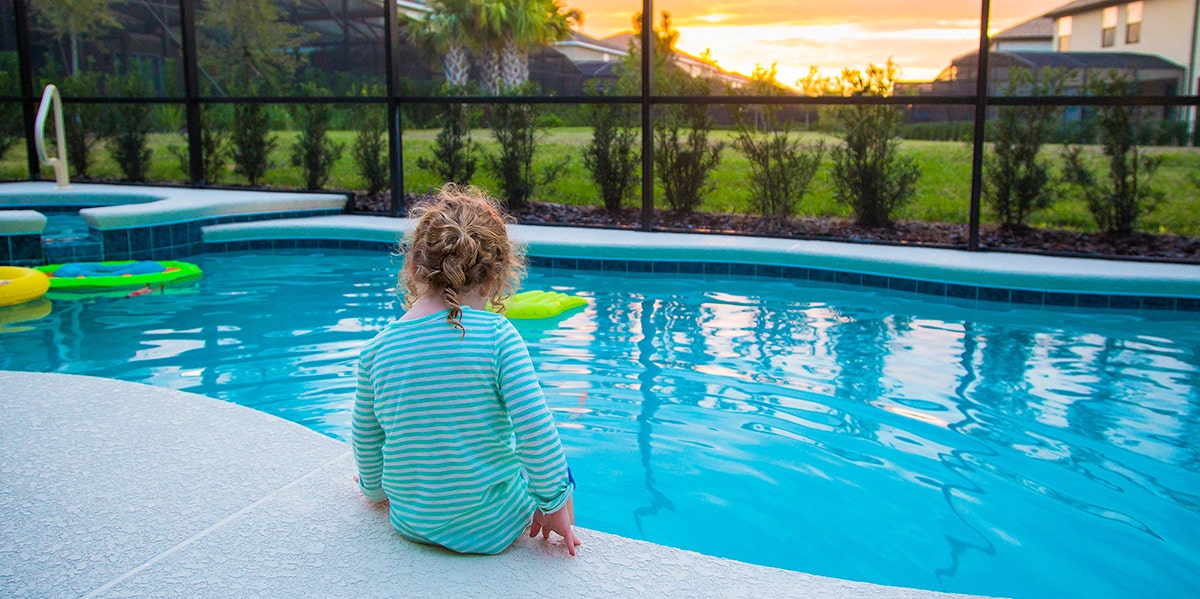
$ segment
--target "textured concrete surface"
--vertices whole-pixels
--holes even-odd
[[[342,210],[347,200],[347,195],[326,193],[287,193],[260,191],[219,191],[186,188],[92,184],[74,184],[60,191],[52,182],[19,182],[0,185],[0,205],[35,205],[96,206],[80,210],[81,217],[92,227],[108,229],[148,226],[223,216],[313,210]]]
[[[734,562],[584,529],[580,556],[572,559],[556,544],[524,538],[498,557],[463,556],[405,541],[391,530],[384,510],[363,502],[352,483],[353,461],[347,445],[294,424],[249,409],[191,394],[125,382],[78,376],[0,371],[0,575],[0,597],[546,597],[951,597],[943,594],[839,580]]]
[[[0,210],[0,235],[33,234],[42,234],[48,219],[42,214],[34,210]]]
[[[526,243],[530,254],[546,257],[713,261],[787,265],[962,284],[1063,292],[1200,297],[1200,266],[1192,265],[1071,258],[995,252],[970,252],[949,249],[874,245],[717,235],[705,235],[518,225],[511,228],[514,237]],[[205,226],[203,241],[213,243],[266,239],[310,238],[394,242],[414,224],[410,219],[341,215]]]

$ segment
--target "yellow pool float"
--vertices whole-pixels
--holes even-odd
[[[0,306],[8,306],[24,303],[42,297],[50,287],[49,279],[46,274],[34,269],[21,267],[7,266],[0,266]]]
[[[587,301],[583,297],[569,295],[559,292],[532,290],[514,294],[505,302],[506,310],[505,315],[511,319],[542,319],[556,316],[568,310],[586,305]]]

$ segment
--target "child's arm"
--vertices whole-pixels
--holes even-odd
[[[497,370],[500,395],[511,419],[516,440],[516,452],[529,477],[530,492],[544,514],[551,515],[563,508],[572,496],[574,485],[569,479],[566,461],[552,416],[547,407],[525,344],[511,324],[502,318],[498,329]]]
[[[374,410],[374,390],[369,377],[365,356],[360,356],[357,369],[357,383],[352,421],[351,441],[358,472],[357,479],[361,493],[369,500],[379,502],[387,499],[381,485],[383,459],[382,448],[385,438],[384,432],[377,419]]]

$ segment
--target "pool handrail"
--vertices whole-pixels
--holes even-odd
[[[36,117],[35,128],[35,146],[41,164],[53,167],[58,188],[69,187],[69,173],[66,152],[65,135],[62,111],[61,98],[56,85],[48,84],[45,88],[40,106]],[[48,157],[46,152],[44,131],[45,121],[52,106],[54,112],[57,157],[53,158]]]

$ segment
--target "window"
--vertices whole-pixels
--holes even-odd
[[[1102,34],[1101,43],[1102,47],[1110,47],[1114,46],[1116,38],[1116,29],[1118,17],[1118,6],[1113,6],[1104,9],[1102,15]]]
[[[1141,1],[1129,3],[1126,8],[1126,44],[1134,44],[1140,42],[1140,32],[1143,14],[1143,9],[1144,3]]]
[[[1058,20],[1058,45],[1057,50],[1061,52],[1067,52],[1071,48],[1069,43],[1072,30],[1072,16],[1066,16]]]

